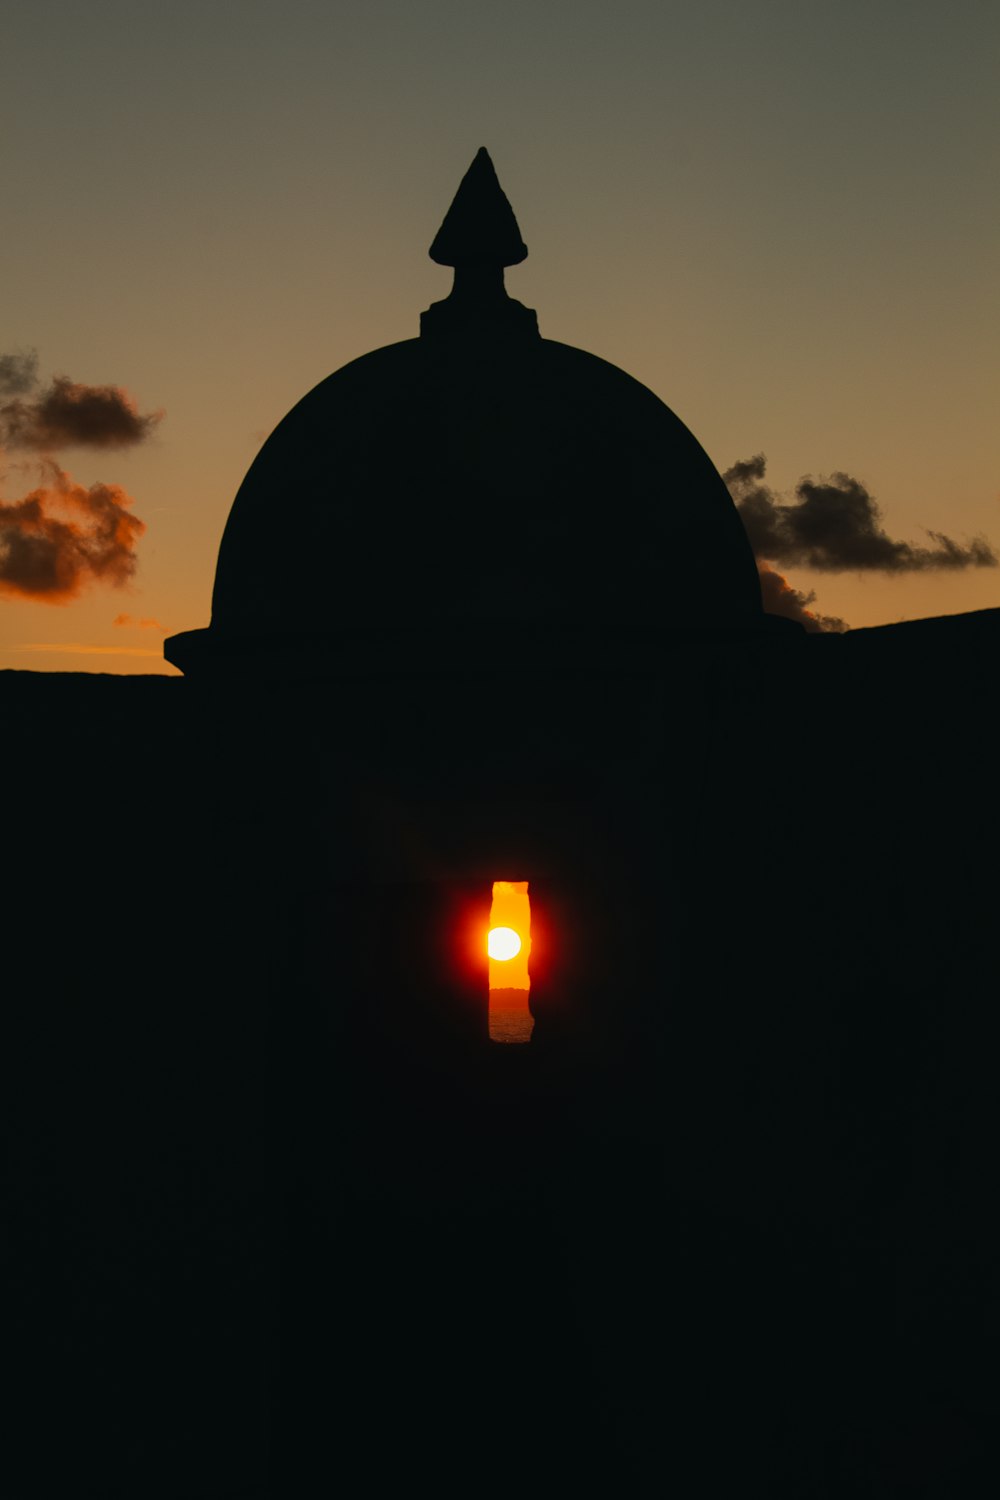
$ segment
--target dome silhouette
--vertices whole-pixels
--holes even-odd
[[[327,660],[450,662],[492,624],[515,621],[540,637],[612,641],[713,628],[759,629],[764,618],[756,566],[743,526],[722,479],[692,433],[652,392],[617,367],[579,349],[539,337],[535,315],[503,290],[503,268],[515,255],[520,233],[485,151],[478,153],[431,250],[457,267],[452,294],[422,315],[420,336],[365,354],[326,378],[295,406],[267,439],[236,496],[219,552],[210,631],[189,632],[166,643],[168,658],[188,671],[204,662],[305,647]]]

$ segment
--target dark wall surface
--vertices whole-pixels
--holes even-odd
[[[31,673],[0,673],[6,764],[3,1090],[8,1208],[3,1220],[6,1356],[12,1378],[7,1493],[145,1497],[393,1493],[420,1482],[445,1495],[574,1493],[949,1496],[975,1493],[994,1460],[997,1356],[995,1174],[997,1133],[995,681],[1000,611],[827,637],[664,651],[661,670],[518,678],[524,732],[500,742],[494,729],[498,674],[237,684]],[[532,882],[534,1041],[521,1049],[486,1042],[486,965],[474,956],[494,877]]]

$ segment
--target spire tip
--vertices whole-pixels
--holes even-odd
[[[464,176],[429,251],[430,258],[439,264],[457,268],[495,266],[501,268],[522,263],[528,253],[511,206],[499,183],[492,161],[485,147],[480,147]]]

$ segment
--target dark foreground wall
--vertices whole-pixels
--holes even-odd
[[[4,1449],[9,1493],[143,1497],[395,1493],[421,1482],[443,1495],[564,1494],[972,1495],[994,1462],[997,1356],[995,1174],[998,1057],[993,703],[1000,611],[782,645],[665,650],[660,669],[517,681],[475,677],[212,688],[181,680],[0,673],[7,767],[3,1046],[7,1189],[3,1277],[13,1394]],[[474,951],[495,876],[532,880],[534,1042],[524,1050],[485,1043],[485,978]],[[519,736],[499,739],[493,704],[512,690],[523,707]]]

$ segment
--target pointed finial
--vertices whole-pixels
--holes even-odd
[[[524,260],[528,253],[511,206],[499,183],[490,157],[485,148],[480,148],[461,182],[454,198],[429,251],[430,258],[439,264],[456,268],[517,265]]]

